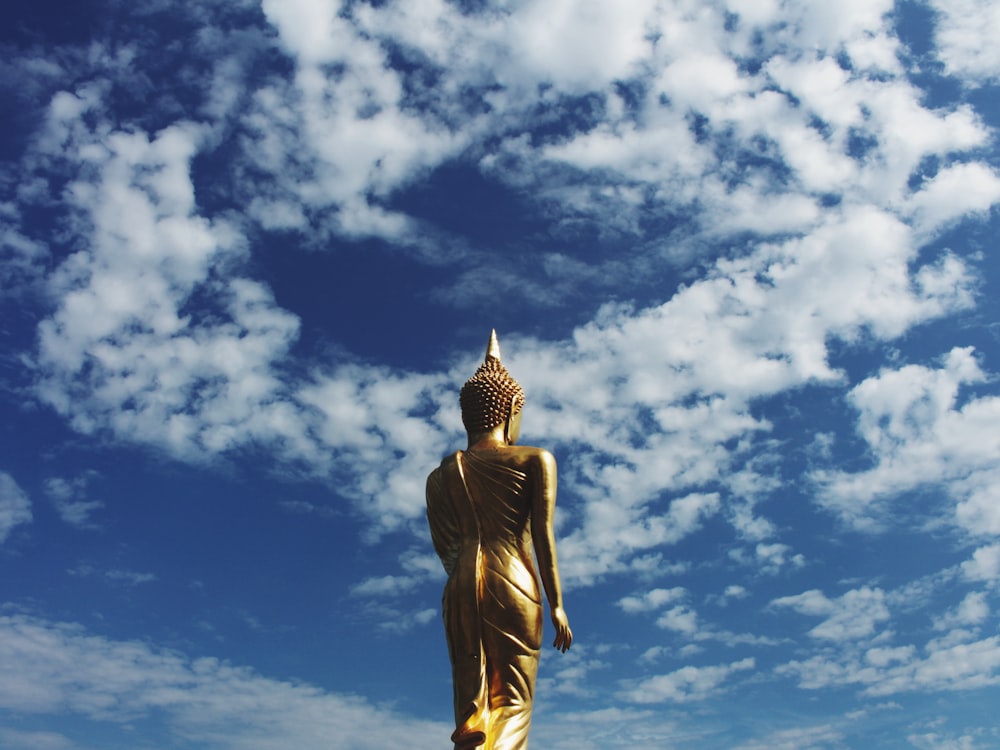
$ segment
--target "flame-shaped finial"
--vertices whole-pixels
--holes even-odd
[[[484,361],[488,361],[490,358],[494,358],[498,361],[500,361],[501,356],[499,344],[497,338],[495,329],[491,329],[491,333]]]

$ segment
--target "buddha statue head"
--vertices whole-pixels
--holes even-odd
[[[463,422],[470,437],[489,432],[506,423],[505,435],[512,444],[517,438],[515,421],[525,402],[523,390],[500,361],[500,350],[494,329],[491,334],[484,361],[473,376],[465,383],[460,392],[460,403]]]

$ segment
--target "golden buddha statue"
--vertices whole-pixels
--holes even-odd
[[[484,363],[460,391],[462,418],[468,434],[468,449],[448,455],[427,479],[427,514],[434,546],[448,574],[441,603],[452,669],[456,729],[451,737],[455,750],[526,750],[542,634],[542,607],[538,581],[539,573],[556,633],[553,646],[565,653],[573,639],[562,603],[553,526],[557,470],[553,456],[544,449],[517,445],[524,392],[501,363],[495,331],[491,335]]]

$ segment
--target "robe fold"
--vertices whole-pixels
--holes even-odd
[[[527,474],[474,453],[459,451],[444,459],[427,481],[427,515],[434,547],[448,575],[441,605],[452,668],[456,730],[451,737],[456,750],[526,750],[542,631],[542,610],[540,592],[532,554],[530,489]]]

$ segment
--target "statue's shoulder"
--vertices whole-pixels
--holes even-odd
[[[512,446],[513,449],[523,451],[525,455],[541,460],[555,460],[552,454],[549,450],[540,447],[523,445],[525,446]]]
[[[455,470],[456,469],[461,451],[455,451],[442,459],[438,467],[433,472],[446,472]]]
[[[514,446],[509,446],[506,450],[513,459],[519,464],[523,466],[539,465],[544,469],[554,469],[556,465],[555,459],[551,452],[543,448],[532,446],[524,446],[516,445]]]
[[[441,491],[442,488],[453,482],[455,477],[459,474],[458,465],[458,457],[460,452],[456,451],[442,459],[438,467],[434,468],[428,475],[426,484],[427,488],[428,496],[434,495]]]

